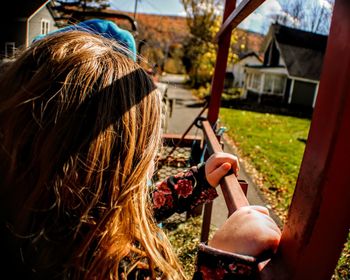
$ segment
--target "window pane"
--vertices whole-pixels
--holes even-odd
[[[44,35],[48,34],[49,32],[49,22],[50,24],[49,20],[47,20],[43,19],[41,22],[41,34]]]
[[[255,89],[259,90],[260,88],[261,78],[261,74],[259,73],[254,73],[253,76],[253,86],[251,86]]]
[[[285,81],[285,77],[281,76],[275,76],[274,79],[274,93],[282,93],[284,89]]]
[[[8,58],[10,58],[14,56],[15,54],[15,43],[13,42],[6,42],[5,45],[5,56]]]
[[[268,74],[265,74],[264,90],[264,92],[268,93],[272,93],[273,87],[273,76]]]

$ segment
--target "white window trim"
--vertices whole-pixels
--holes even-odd
[[[258,89],[251,87],[248,89],[254,89],[252,90],[258,91],[262,94],[270,95],[274,95],[283,96],[284,94],[287,78],[280,75],[272,74],[261,73],[262,76],[264,76],[264,79],[261,79],[261,84],[259,89]],[[282,87],[282,92],[275,92],[275,89],[276,77],[280,77],[284,78],[284,83]],[[272,87],[271,92],[264,91],[265,82],[266,80],[265,75],[270,75],[271,77],[271,81]]]
[[[41,35],[45,35],[49,33],[50,31],[50,20],[46,19],[41,19]]]
[[[290,92],[288,102],[288,104],[291,104],[293,91],[294,91],[294,85],[295,81],[293,78],[291,81]]]
[[[13,56],[14,55],[15,47],[15,42],[6,42],[5,45],[5,57],[8,58]],[[14,53],[9,54],[9,46],[13,47],[11,48],[13,52]]]
[[[285,90],[286,80],[287,82],[287,77],[284,77],[280,75],[273,75],[273,77],[272,82],[273,80],[272,86],[272,90],[271,94],[274,95],[283,95]],[[275,88],[276,78],[279,77],[280,79],[280,77],[284,78],[282,89],[282,91],[280,92],[275,92]]]

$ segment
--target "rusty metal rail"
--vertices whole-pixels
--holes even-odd
[[[240,182],[234,174],[230,174],[232,175],[225,176],[220,183],[220,185],[228,210],[228,214],[229,216],[236,210],[241,207],[249,205],[248,201],[245,194],[247,185],[245,182]],[[203,121],[202,124],[204,136],[207,146],[209,155],[218,152],[223,152],[222,147],[213,130],[209,122],[210,121]],[[204,206],[203,222],[202,224],[201,241],[203,242],[207,241],[209,236],[210,225],[212,209],[212,203],[209,203]]]
[[[220,184],[228,209],[230,215],[236,210],[241,207],[249,205],[248,201],[244,193],[236,176],[233,174],[228,176],[224,177]],[[209,154],[213,154],[214,153],[223,151],[221,145],[218,140],[209,122],[207,121],[203,121],[203,129],[206,142],[208,146]]]

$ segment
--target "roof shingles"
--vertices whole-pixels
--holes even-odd
[[[288,72],[290,76],[314,80],[319,80],[321,75],[323,60],[327,44],[328,36],[313,33],[275,24],[272,25],[274,37],[276,41],[282,57],[285,61]]]

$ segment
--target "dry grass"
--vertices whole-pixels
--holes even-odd
[[[200,241],[200,237],[202,221],[202,216],[190,218],[184,222],[176,223],[167,223],[163,224],[163,228],[167,235],[184,269],[184,271],[188,279],[192,279],[195,268],[195,264],[198,246]],[[216,229],[212,228],[210,233],[210,237]]]

